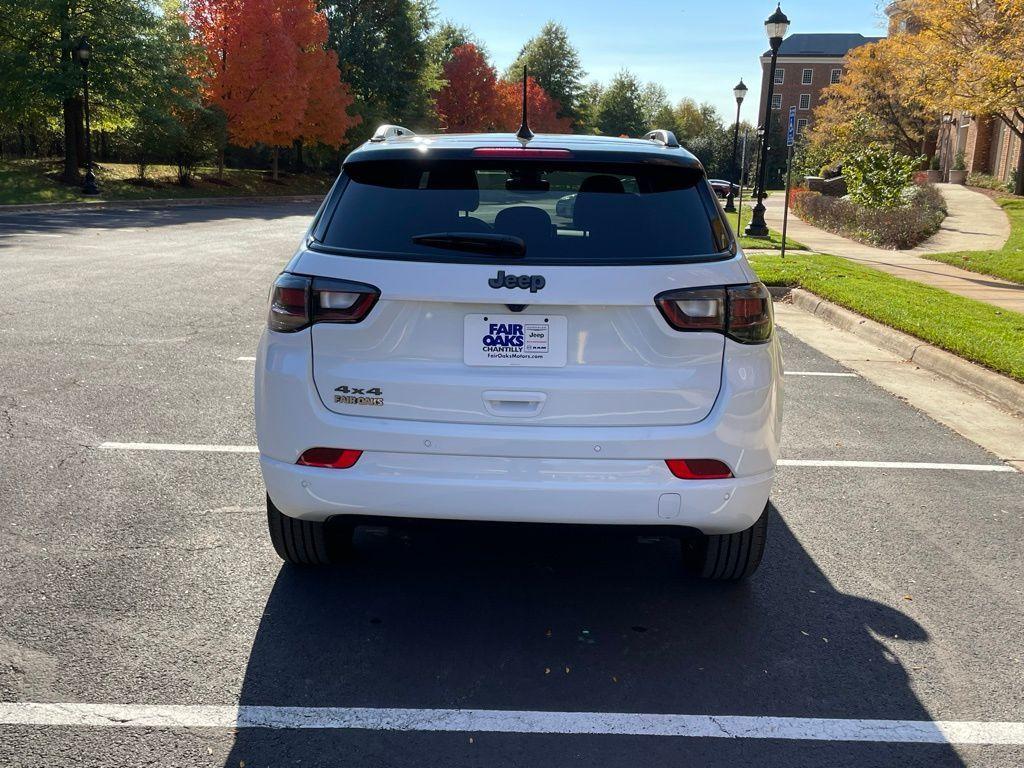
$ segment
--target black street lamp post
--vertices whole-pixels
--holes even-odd
[[[770,132],[774,84],[778,51],[789,26],[789,20],[778,5],[776,10],[765,22],[765,29],[771,46],[771,59],[765,107],[765,115],[762,127],[762,136],[757,184],[755,192],[757,203],[753,210],[751,221],[745,229],[745,235],[757,237],[767,237],[769,231],[764,218],[765,208],[764,204],[768,143],[770,139]]]
[[[748,90],[741,78],[740,82],[733,90],[737,105],[736,114],[736,119],[734,127],[734,138],[732,154],[732,175],[726,204],[724,210],[727,212],[735,212],[733,180],[737,184],[742,184],[742,175],[737,169],[738,130],[739,126],[741,105]]]
[[[90,195],[99,194],[93,167],[92,157],[88,76],[88,68],[91,56],[91,47],[86,37],[82,37],[74,51],[75,57],[82,68],[83,76],[84,109],[85,119],[86,172],[82,189],[83,194]]]

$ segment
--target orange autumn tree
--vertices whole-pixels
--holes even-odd
[[[496,72],[479,49],[473,44],[465,44],[454,49],[444,69],[446,84],[437,94],[436,105],[438,116],[444,129],[451,132],[467,132],[488,131],[513,132],[517,130],[521,121],[522,101],[522,81],[498,81]],[[571,133],[572,121],[569,117],[559,117],[560,105],[531,77],[526,85],[530,128],[536,132],[557,133]]]
[[[447,131],[463,133],[484,131],[492,127],[498,110],[497,74],[478,48],[472,44],[465,44],[452,49],[450,60],[444,65],[444,77],[447,83],[438,93],[436,99],[436,110],[441,124]]]
[[[193,35],[206,55],[200,66],[206,100],[225,112],[229,140],[241,146],[266,145],[272,147],[274,179],[278,173],[278,149],[299,140],[340,147],[346,131],[360,120],[347,112],[353,101],[347,85],[341,81],[336,53],[327,49],[327,20],[312,0],[185,0],[185,16]]]
[[[559,117],[560,103],[551,97],[532,77],[527,77],[527,97],[529,126],[536,133],[572,133],[572,117]],[[520,125],[522,114],[522,81],[503,81],[498,82],[498,130],[515,132]]]

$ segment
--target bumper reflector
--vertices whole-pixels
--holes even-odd
[[[326,468],[346,469],[352,467],[360,458],[362,451],[358,450],[316,447],[306,450],[298,459],[297,464],[307,466]]]
[[[674,476],[681,479],[696,480],[725,479],[733,477],[731,470],[725,463],[712,459],[671,459],[666,461],[667,466]]]

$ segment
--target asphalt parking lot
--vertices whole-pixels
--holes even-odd
[[[913,742],[902,737],[849,741],[843,728],[864,720],[1020,724],[1024,715],[1024,475],[1008,471],[990,454],[858,376],[798,375],[847,371],[782,330],[787,375],[784,455],[787,460],[867,462],[868,466],[791,465],[780,468],[764,565],[752,581],[736,589],[685,581],[672,543],[609,530],[462,526],[361,530],[354,564],[333,570],[305,571],[281,566],[267,539],[259,468],[253,454],[105,449],[103,442],[253,446],[252,365],[269,285],[296,245],[314,205],[285,204],[1,215],[0,222],[0,762],[3,766],[397,766],[671,765],[676,766],[1019,766],[1024,764],[1024,737],[1001,744]],[[82,726],[63,720],[15,724],[28,702],[182,707],[192,724],[125,725],[125,715]],[[222,727],[216,709],[238,705],[267,716],[334,711],[321,728]],[[705,716],[722,734],[667,735],[641,716],[633,731],[593,713]],[[812,738],[768,738],[762,726],[767,718],[834,718]],[[495,730],[453,723],[450,710],[499,710],[509,714]],[[886,461],[973,465],[973,470],[899,468]],[[746,736],[731,726],[736,715],[755,725]],[[357,717],[356,727],[336,727],[342,717]]]

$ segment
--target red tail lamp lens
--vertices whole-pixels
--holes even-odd
[[[360,458],[362,451],[349,449],[325,448],[319,447],[306,450],[298,459],[297,464],[307,466],[326,468],[346,469],[352,467]]]
[[[733,477],[731,470],[725,463],[712,459],[671,459],[666,461],[667,466],[674,476],[681,479],[698,480],[725,479]]]

